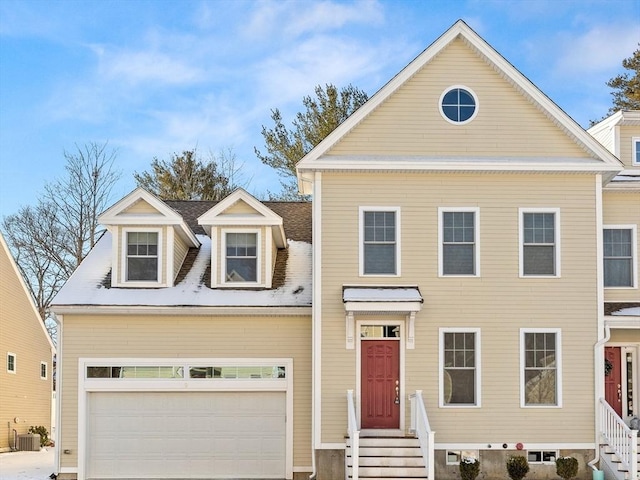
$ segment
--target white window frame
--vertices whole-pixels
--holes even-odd
[[[560,208],[519,208],[519,274],[520,278],[561,278],[561,233]],[[524,213],[554,213],[554,257],[555,261],[554,266],[555,274],[551,275],[536,275],[524,273]]]
[[[121,260],[120,285],[138,287],[157,287],[166,286],[162,280],[163,276],[163,262],[165,247],[163,233],[163,229],[159,227],[127,227],[122,228],[121,241]],[[157,233],[158,243],[158,250],[157,255],[158,259],[157,266],[157,281],[150,280],[148,281],[134,280],[132,281],[128,280],[127,264],[128,254],[128,243],[127,239],[128,233]]]
[[[42,380],[46,380],[48,377],[48,363],[46,362],[42,362],[41,360],[40,365],[40,377]],[[44,377],[43,374],[43,367],[44,369]]]
[[[11,352],[7,352],[6,359],[6,364],[7,372],[11,374],[16,374],[17,372],[17,356],[15,353]],[[10,356],[14,360],[12,361],[13,367],[13,369],[10,369],[10,362],[9,360]]]
[[[451,85],[444,90],[441,95],[438,101],[438,110],[445,121],[446,120],[450,124],[458,126],[467,124],[474,120],[477,115],[479,108],[479,102],[478,98],[476,94],[472,89],[465,85]],[[449,118],[444,112],[442,103],[445,97],[448,93],[455,89],[459,89],[464,90],[470,94],[473,98],[475,103],[474,111],[470,118],[464,121],[456,121]]]
[[[480,277],[480,209],[477,207],[438,207],[438,260],[439,277]],[[474,273],[472,274],[444,274],[444,213],[455,213],[457,212],[466,213],[474,213]]]
[[[476,328],[454,327],[439,328],[439,408],[451,408],[455,409],[462,408],[481,408],[482,404],[481,399],[481,328]],[[444,343],[445,333],[474,333],[475,342],[474,349],[474,357],[475,389],[475,404],[446,404],[444,400],[444,356],[445,352]]]
[[[631,230],[631,245],[632,251],[631,253],[632,257],[631,261],[632,265],[632,286],[604,286],[605,289],[619,290],[626,289],[638,289],[638,271],[637,264],[638,266],[637,235],[637,225],[631,224],[627,224],[625,225],[603,225],[603,232],[608,229],[619,230]],[[604,251],[603,253],[603,270],[604,268]]]
[[[236,288],[263,286],[262,263],[262,236],[261,229],[253,228],[231,228],[227,229],[223,228],[221,231],[221,254],[220,285],[238,287]],[[226,250],[227,234],[231,233],[247,233],[256,234],[256,281],[238,282],[227,281],[226,277],[227,265],[227,257]]]
[[[632,151],[631,164],[633,166],[640,166],[640,161],[636,160],[637,156],[640,151],[640,137],[632,137],[632,144],[631,153]]]
[[[364,277],[401,277],[401,208],[398,206],[359,206],[359,276]],[[368,274],[364,273],[365,258],[364,249],[364,215],[369,212],[395,212],[395,254],[396,272],[388,274]]]
[[[560,328],[520,328],[520,407],[528,409],[534,408],[553,409],[562,408],[563,404],[562,387],[562,334]],[[525,395],[525,335],[529,333],[552,333],[556,335],[556,348],[555,352],[556,360],[556,405],[548,405],[526,404]]]

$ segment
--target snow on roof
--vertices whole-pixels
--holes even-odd
[[[629,307],[631,308],[626,308],[613,312],[612,311],[612,315],[617,316],[640,316],[640,307]]]
[[[295,307],[310,306],[312,297],[311,278],[311,270],[312,247],[310,243],[289,240],[289,253],[286,268],[286,278],[283,286],[276,289],[213,289],[201,282],[206,269],[211,264],[211,239],[205,235],[196,235],[201,245],[193,265],[184,279],[174,287],[156,288],[106,288],[102,283],[111,270],[112,254],[112,236],[108,231],[102,237],[53,300],[53,306],[101,306],[240,306]]]
[[[381,287],[377,288],[355,287],[345,287],[343,291],[343,302],[422,302],[423,299],[417,287],[389,287],[385,288]]]

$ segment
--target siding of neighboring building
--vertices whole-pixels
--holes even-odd
[[[586,153],[555,124],[529,102],[525,96],[503,78],[461,40],[455,40],[402,86],[385,102],[344,137],[329,151],[328,155],[404,155],[494,157],[587,157]],[[477,117],[467,125],[452,125],[443,119],[439,111],[440,97],[446,89],[455,85],[463,85],[475,92],[479,104]]]
[[[322,338],[322,442],[343,443],[346,420],[346,390],[356,388],[356,350],[345,349],[345,309],[342,299],[342,285],[418,285],[425,302],[415,321],[415,349],[405,351],[405,394],[422,389],[432,428],[437,431],[437,443],[457,442],[593,442],[593,346],[597,339],[596,182],[594,175],[433,173],[417,174],[385,173],[325,173],[322,178],[322,296],[321,300]],[[438,408],[438,327],[481,327],[482,368],[481,408]],[[520,408],[519,328],[562,327],[563,408]],[[401,207],[401,277],[359,277],[358,210],[360,206]],[[476,278],[438,278],[438,207],[479,207],[481,277]],[[560,208],[561,278],[519,278],[519,207]],[[401,317],[386,316],[394,321]]]
[[[294,381],[294,466],[311,466],[311,318],[304,316],[267,317],[263,316],[240,317],[190,316],[80,316],[64,315],[64,351],[62,404],[61,449],[69,449],[73,453],[61,456],[62,468],[75,468],[77,464],[77,439],[78,419],[77,404],[78,374],[78,359],[83,357],[100,358],[178,358],[187,356],[193,358],[292,358]]]
[[[14,446],[13,431],[22,434],[27,433],[30,426],[45,426],[51,435],[51,414],[53,366],[52,355],[53,348],[39,316],[6,246],[4,239],[0,235],[0,452]],[[8,373],[7,368],[7,355],[8,351],[16,355],[16,373]],[[41,361],[47,364],[47,379],[41,379]]]
[[[610,302],[640,302],[640,265],[640,190],[630,191],[605,191],[603,194],[603,223],[605,226],[610,225],[636,225],[636,245],[635,272],[638,283],[638,288],[605,288],[605,301]]]

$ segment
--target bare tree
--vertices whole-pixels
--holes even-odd
[[[51,333],[52,326],[48,311],[52,299],[67,279],[95,244],[101,233],[97,220],[98,215],[110,205],[112,188],[121,176],[120,172],[114,170],[115,150],[107,150],[107,144],[89,143],[81,147],[76,145],[76,152],[63,152],[66,160],[65,175],[45,186],[44,193],[38,198],[36,207],[27,206],[20,209],[18,213],[5,217],[2,221],[2,227],[9,246],[25,278],[40,314]]]

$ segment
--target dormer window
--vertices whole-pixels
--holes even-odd
[[[163,286],[163,277],[162,270],[163,266],[164,238],[161,228],[149,227],[126,227],[121,229],[121,245],[122,243],[120,271],[121,286],[127,286],[154,287]]]
[[[127,281],[158,281],[158,232],[127,232],[127,252],[126,269]]]
[[[257,249],[258,245],[258,232],[228,232],[225,239],[226,249],[225,283],[244,282],[258,282],[258,270],[259,266]]]

